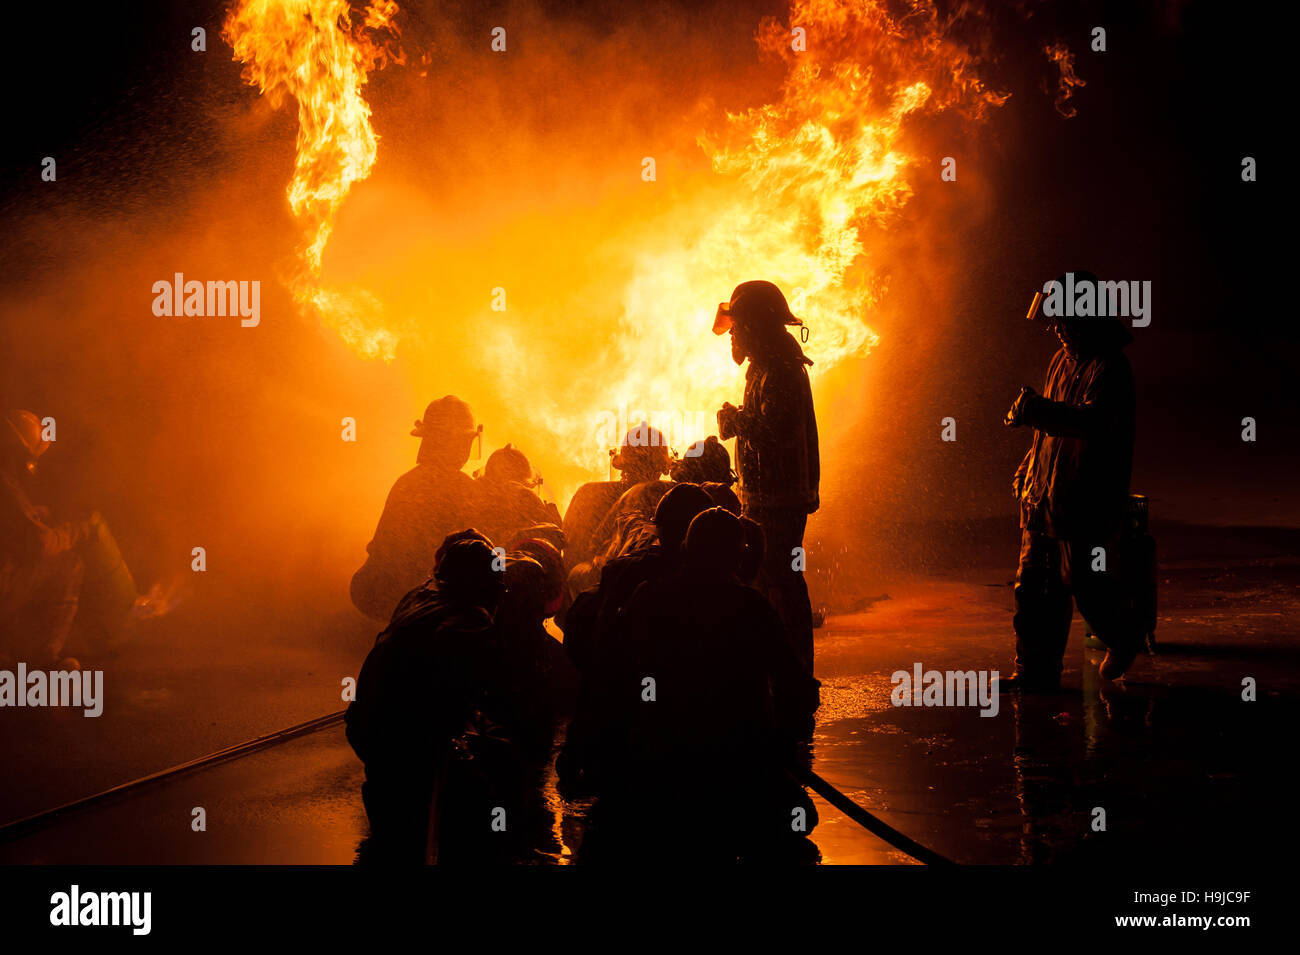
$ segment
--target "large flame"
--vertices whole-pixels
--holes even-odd
[[[393,358],[399,335],[385,324],[381,302],[363,290],[341,291],[321,287],[321,258],[333,228],[335,215],[354,183],[368,177],[377,157],[378,140],[370,121],[371,111],[361,92],[370,71],[402,56],[389,50],[398,33],[393,21],[398,6],[391,0],[373,0],[364,12],[362,23],[354,25],[348,0],[241,0],[226,19],[223,34],[244,66],[244,78],[259,89],[277,109],[287,94],[297,99],[299,124],[295,170],[287,190],[290,209],[305,231],[299,266],[288,283],[300,308],[316,313],[324,323],[337,329],[344,341],[364,357]]]
[[[872,228],[886,227],[912,196],[911,177],[919,173],[921,158],[903,149],[905,122],[918,114],[957,109],[973,120],[1008,97],[987,89],[974,72],[974,56],[948,35],[950,26],[927,0],[911,4],[897,17],[876,0],[794,0],[788,25],[765,19],[757,35],[760,49],[785,61],[788,71],[778,99],[766,106],[727,116],[723,129],[698,139],[720,178],[717,186],[679,204],[668,222],[653,222],[637,240],[635,275],[622,294],[624,310],[614,342],[596,366],[605,385],[596,411],[556,412],[547,423],[585,468],[599,469],[603,445],[618,442],[620,428],[644,418],[661,427],[677,449],[714,431],[713,413],[725,399],[737,401],[737,373],[726,342],[716,343],[708,333],[716,306],[741,281],[760,278],[776,282],[790,297],[793,311],[810,327],[805,351],[821,371],[849,357],[865,356],[878,339],[869,318],[885,289],[871,267],[863,237]],[[524,356],[519,355],[514,375],[526,375]],[[926,170],[938,177],[938,158],[930,158]]]
[[[738,374],[725,343],[708,334],[714,310],[740,281],[763,277],[782,286],[811,334],[805,348],[820,372],[846,359],[865,355],[878,340],[871,317],[886,289],[872,266],[870,249],[910,200],[916,175],[939,175],[939,157],[919,155],[907,138],[910,119],[953,109],[975,120],[1007,98],[984,87],[976,72],[976,60],[929,0],[887,4],[881,0],[792,0],[788,24],[765,19],[756,36],[761,52],[784,61],[786,77],[772,103],[728,116],[697,139],[713,167],[710,182],[645,183],[645,190],[668,189],[673,201],[642,218],[601,255],[623,258],[625,281],[616,314],[565,314],[572,335],[567,354],[542,362],[527,324],[502,316],[485,325],[477,346],[497,378],[490,387],[544,426],[550,441],[536,441],[545,460],[594,477],[603,471],[621,429],[644,418],[661,427],[678,449],[714,430],[713,413],[723,400],[738,400]],[[363,26],[352,26],[345,0],[243,0],[227,20],[226,34],[254,83],[276,104],[287,93],[299,102],[298,158],[288,200],[306,231],[303,278],[293,287],[302,305],[316,310],[360,355],[392,357],[400,331],[372,296],[321,289],[320,259],[340,203],[375,162],[376,139],[361,90],[382,49],[372,40],[377,31],[392,34],[393,3],[372,3]],[[556,289],[553,304],[611,300],[611,289]],[[585,377],[586,391],[565,383]],[[448,357],[430,345],[431,359]]]

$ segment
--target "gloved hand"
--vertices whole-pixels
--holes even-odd
[[[723,406],[717,413],[717,419],[720,439],[726,440],[736,435],[735,424],[736,415],[739,409],[728,402],[724,402]]]
[[[1031,386],[1024,386],[1004,418],[1004,424],[1013,427],[1019,426],[1023,423],[1022,418],[1025,406],[1028,400],[1033,397],[1037,397],[1037,393]]]

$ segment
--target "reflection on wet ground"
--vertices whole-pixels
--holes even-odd
[[[1288,773],[1277,752],[1277,728],[1295,724],[1295,703],[1270,698],[1248,705],[1231,688],[1171,687],[1148,683],[1099,685],[1096,674],[1099,652],[1082,669],[1086,685],[1054,695],[1009,700],[996,718],[981,719],[974,710],[898,709],[871,719],[848,719],[824,728],[818,738],[818,767],[849,795],[919,841],[959,862],[992,864],[1165,858],[1238,861],[1242,846],[1268,844],[1281,835],[1283,781]],[[828,830],[848,824],[837,819],[816,833],[827,862],[874,861],[854,855],[857,839],[828,845]],[[1103,809],[1105,830],[1092,826]]]
[[[894,707],[890,675],[919,663],[927,670],[1007,669],[1010,656],[1010,593],[1001,583],[916,578],[891,583],[889,596],[856,615],[831,618],[818,634],[818,667],[824,698],[813,743],[815,770],[850,797],[902,832],[959,863],[1117,862],[1150,860],[1239,863],[1248,846],[1270,845],[1284,855],[1290,842],[1289,755],[1300,690],[1300,669],[1294,651],[1297,565],[1277,561],[1214,571],[1170,568],[1163,583],[1159,654],[1141,658],[1122,684],[1101,684],[1095,670],[1101,654],[1081,649],[1082,627],[1076,619],[1061,693],[1002,701],[996,716],[983,718],[975,707]],[[76,814],[37,834],[0,846],[0,862],[353,863],[367,831],[359,796],[361,769],[337,727]],[[590,804],[560,797],[551,768],[543,778],[520,862],[567,864],[579,859]],[[824,864],[910,862],[817,798],[820,823],[812,835]],[[62,713],[25,713],[25,725],[48,734],[81,728]],[[647,853],[668,860],[690,858],[689,839],[670,846],[648,846]],[[1243,679],[1256,681],[1257,701],[1242,700]],[[207,831],[192,830],[194,808],[205,809]]]
[[[1007,668],[1010,589],[937,581],[921,589],[907,588],[866,615],[830,621],[819,649],[824,704],[816,741],[818,771],[858,801],[912,837],[959,862],[991,864],[1076,861],[1172,860],[1241,862],[1243,848],[1290,841],[1283,801],[1288,768],[1276,745],[1296,720],[1300,670],[1295,653],[1296,565],[1276,563],[1224,571],[1218,579],[1228,586],[1207,587],[1204,573],[1168,571],[1157,655],[1142,657],[1121,683],[1102,683],[1096,669],[1103,654],[1081,649],[1082,626],[1076,618],[1061,693],[1004,700],[996,717],[981,717],[977,708],[895,707],[889,703],[890,674],[920,661],[928,670]],[[837,819],[817,832],[826,862],[859,861],[826,840]],[[1243,701],[1243,679],[1256,680],[1257,701]]]

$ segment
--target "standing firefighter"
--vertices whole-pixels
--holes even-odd
[[[1072,616],[1071,596],[1109,649],[1100,671],[1103,679],[1119,679],[1132,663],[1139,648],[1139,635],[1123,582],[1119,539],[1124,527],[1135,436],[1135,388],[1132,370],[1123,350],[1133,338],[1115,316],[1072,317],[1044,316],[1062,345],[1050,362],[1043,396],[1025,386],[1006,416],[1006,424],[1034,428],[1032,445],[1016,473],[1013,489],[1019,503],[1022,534],[1015,595],[1016,662],[1014,675],[1000,681],[1003,689],[1057,690]],[[1057,278],[1060,289],[1098,283],[1092,273],[1079,272]],[[1038,296],[1029,317],[1037,318]]]
[[[91,519],[70,523],[53,523],[49,509],[30,500],[27,486],[40,458],[51,444],[44,436],[40,419],[30,411],[12,411],[0,422],[0,656],[11,655],[36,667],[59,664],[78,609],[85,568],[78,549],[98,536],[99,520],[97,512]],[[76,669],[75,661],[65,660],[61,666]]]
[[[739,365],[749,360],[742,407],[725,402],[717,417],[721,438],[737,437],[736,456],[744,514],[759,523],[766,539],[766,554],[759,582],[760,588],[776,608],[799,655],[811,671],[813,652],[811,604],[803,574],[802,543],[808,515],[818,510],[820,473],[817,426],[806,366],[812,364],[786,327],[803,324],[790,311],[784,296],[774,283],[752,280],[737,286],[729,302],[719,305],[712,330],[717,334],[730,331],[733,360]]]
[[[367,545],[368,559],[351,580],[351,601],[367,616],[386,623],[401,598],[431,575],[436,551],[445,536],[470,524],[475,493],[473,479],[461,470],[468,461],[473,438],[478,434],[470,407],[456,396],[446,396],[429,404],[422,421],[417,421],[411,435],[422,438],[416,467],[402,475],[392,487],[371,542]]]

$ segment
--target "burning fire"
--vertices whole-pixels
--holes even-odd
[[[300,268],[288,283],[300,308],[315,313],[363,357],[394,358],[398,335],[385,324],[381,302],[364,290],[339,291],[320,286],[322,255],[332,232],[335,216],[354,183],[368,178],[377,156],[378,138],[370,123],[371,111],[361,92],[370,71],[402,58],[389,47],[399,34],[392,20],[398,9],[394,0],[372,0],[360,24],[353,24],[348,0],[241,0],[226,19],[223,34],[244,66],[244,78],[259,89],[277,109],[287,94],[297,99],[299,124],[295,170],[287,190],[290,209],[305,231]]]
[[[954,23],[926,0],[887,4],[882,0],[793,0],[787,25],[765,19],[756,37],[761,52],[782,59],[787,71],[778,96],[764,106],[731,115],[696,141],[712,162],[713,180],[677,189],[672,210],[647,218],[616,250],[630,276],[618,297],[621,314],[566,314],[574,337],[561,369],[538,360],[527,326],[495,321],[479,341],[495,392],[543,423],[550,436],[547,466],[561,464],[592,477],[602,475],[622,422],[662,424],[663,408],[691,422],[710,419],[723,400],[739,400],[739,377],[726,344],[708,333],[716,304],[744,279],[765,278],[780,284],[810,331],[805,349],[820,371],[848,358],[865,356],[878,340],[870,318],[886,290],[870,261],[871,240],[892,224],[913,195],[912,182],[923,168],[938,176],[938,158],[920,156],[907,138],[909,119],[953,109],[974,120],[1007,99],[982,85],[975,56],[954,37]],[[316,312],[361,356],[393,358],[400,331],[372,295],[321,288],[321,258],[338,209],[353,184],[369,175],[378,143],[361,92],[369,71],[391,56],[377,37],[395,38],[393,2],[372,2],[361,25],[353,24],[345,0],[241,0],[226,22],[226,37],[245,66],[245,77],[276,104],[289,94],[299,101],[298,161],[288,191],[290,207],[305,229],[302,276],[291,286],[301,306]],[[557,381],[585,377],[587,391],[577,396]],[[569,303],[611,299],[604,289],[601,295],[570,294]],[[678,449],[705,434],[673,434]]]
[[[762,107],[727,116],[723,130],[698,138],[721,181],[675,213],[671,223],[655,222],[639,240],[635,273],[622,294],[624,309],[611,347],[597,365],[610,390],[601,407],[629,407],[632,425],[645,416],[655,425],[657,409],[681,409],[689,418],[739,399],[738,375],[726,342],[713,341],[709,331],[716,306],[741,281],[762,277],[775,282],[790,296],[792,309],[810,328],[805,350],[821,371],[847,358],[864,356],[879,340],[868,319],[886,289],[872,273],[864,236],[872,227],[887,227],[912,196],[911,177],[919,171],[921,158],[904,150],[905,123],[912,116],[954,109],[975,120],[1008,97],[987,89],[976,75],[974,57],[948,35],[949,25],[927,0],[919,0],[897,18],[876,0],[793,0],[788,25],[765,19],[758,34],[759,49],[786,62],[787,74],[778,99]],[[593,439],[593,415],[558,413],[547,422],[586,468],[600,468],[602,440],[615,443],[620,436],[610,431]],[[526,363],[521,360],[511,375],[526,375]],[[687,434],[678,447],[707,435]],[[800,49],[795,28],[802,28],[805,48]],[[508,360],[513,347],[496,357]]]

